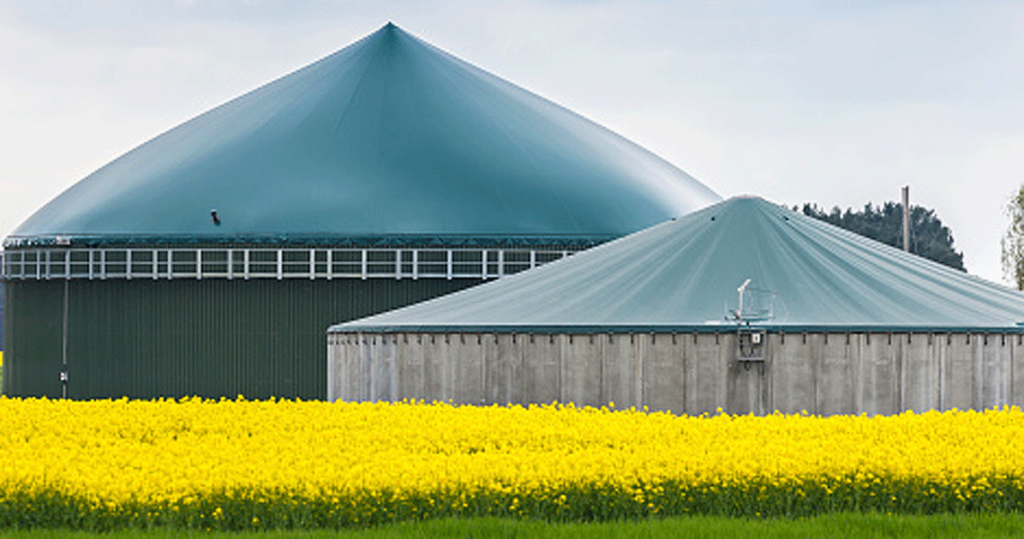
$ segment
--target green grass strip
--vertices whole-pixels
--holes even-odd
[[[1010,514],[1024,512],[1024,489],[1016,477],[982,477],[959,484],[878,478],[870,482],[840,477],[780,484],[754,481],[731,485],[712,484],[688,487],[670,482],[630,488],[594,485],[526,492],[496,492],[488,490],[440,491],[422,493],[362,492],[338,499],[321,496],[311,497],[289,491],[259,490],[212,493],[185,501],[152,505],[134,503],[112,506],[80,497],[66,496],[57,491],[43,491],[32,494],[15,491],[0,493],[0,529],[50,528],[95,531],[162,529],[168,528],[218,531],[244,531],[365,528],[402,522],[435,519],[512,518],[541,520],[553,523],[635,521],[653,518],[704,516],[792,519],[842,513],[917,514]]]
[[[991,514],[888,515],[875,513],[841,513],[798,519],[750,519],[719,517],[682,517],[631,522],[549,524],[541,521],[493,518],[441,519],[418,522],[405,522],[364,530],[320,531],[211,532],[199,530],[162,529],[158,530],[125,530],[109,533],[94,533],[63,530],[28,530],[0,532],[0,536],[21,539],[160,539],[164,538],[243,539],[309,539],[346,538],[359,539],[442,538],[463,539],[470,538],[537,539],[668,538],[691,537],[707,539],[728,538],[772,539],[818,537],[847,538],[929,538],[943,536],[963,538],[982,538],[1021,537],[1024,532],[1024,515],[1019,513]]]

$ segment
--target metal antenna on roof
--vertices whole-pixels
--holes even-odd
[[[744,292],[751,281],[750,277],[743,282],[737,290],[739,295],[738,308],[735,312],[736,319],[740,323],[742,323],[743,309],[743,304]]]
[[[749,277],[736,289],[738,294],[738,304],[737,309],[733,310],[726,307],[726,320],[734,321],[739,325],[745,325],[749,326],[751,322],[760,322],[772,319],[774,315],[774,305],[779,295],[771,290],[750,286],[753,280]]]

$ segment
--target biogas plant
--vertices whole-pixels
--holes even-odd
[[[465,62],[389,24],[359,42],[186,122],[101,168],[40,209],[4,240],[4,392],[10,395],[82,398],[225,397],[390,401],[418,399],[480,404],[573,402],[685,413],[747,413],[878,414],[1024,404],[1024,294],[817,221],[754,195],[723,199],[686,173],[605,128]]]
[[[86,177],[33,214],[4,240],[4,392],[9,395],[82,398],[182,396],[321,399],[327,396],[326,330],[330,325],[396,308],[525,270],[685,214],[720,200],[713,191],[672,165],[618,135],[524,89],[496,77],[390,25],[329,56],[226,103],[152,139]]]

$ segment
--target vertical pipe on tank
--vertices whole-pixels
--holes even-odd
[[[68,299],[69,293],[69,286],[70,278],[64,280],[62,315],[62,370],[60,377],[62,388],[62,398],[66,399],[68,395],[68,373],[67,348],[69,321],[69,303]]]

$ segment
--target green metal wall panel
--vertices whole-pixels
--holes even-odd
[[[61,397],[60,377],[62,358],[61,342],[63,281],[20,281],[5,283],[5,343],[3,377],[4,394],[40,396],[55,398]],[[31,361],[18,362],[18,358],[32,358]]]
[[[391,279],[179,280],[109,280],[8,281],[4,381],[5,395],[61,397],[61,353],[64,288],[68,284],[68,397],[85,399],[128,396],[134,398],[177,397],[192,395],[212,397],[243,395],[252,399],[275,397],[318,399],[326,398],[326,327],[338,322],[363,317],[480,283],[480,279]]]
[[[3,320],[4,307],[5,303],[4,296],[5,298],[4,289],[5,291],[4,282],[0,279],[0,351],[4,350],[3,345],[3,341],[4,333],[3,329],[4,325]]]

